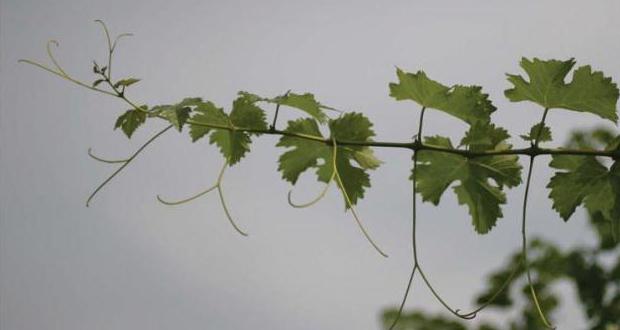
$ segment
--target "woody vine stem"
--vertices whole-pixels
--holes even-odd
[[[333,182],[342,193],[346,208],[350,210],[363,235],[379,254],[388,257],[370,237],[354,207],[366,187],[370,186],[366,172],[379,166],[380,161],[375,158],[370,148],[400,148],[412,151],[412,267],[398,312],[390,328],[397,326],[417,272],[439,303],[455,316],[464,319],[473,319],[505,289],[520,269],[524,268],[533,301],[543,326],[553,328],[540,305],[532,281],[527,256],[527,205],[535,157],[548,154],[556,160],[577,156],[594,161],[595,157],[604,157],[620,164],[620,135],[603,150],[552,148],[540,148],[539,143],[551,140],[551,131],[545,124],[550,108],[559,108],[592,113],[615,122],[618,88],[599,72],[592,72],[588,65],[577,69],[570,84],[564,83],[564,78],[574,64],[574,60],[560,61],[523,60],[521,65],[531,78],[527,83],[521,76],[509,75],[509,80],[516,88],[506,91],[506,96],[513,102],[530,101],[543,106],[544,112],[540,121],[524,139],[531,141],[529,147],[512,149],[505,141],[509,136],[506,131],[490,123],[490,114],[496,110],[477,86],[444,86],[430,79],[421,70],[416,75],[398,70],[399,84],[390,84],[391,95],[398,100],[411,100],[421,105],[417,133],[411,142],[385,142],[372,140],[371,124],[362,114],[344,113],[316,102],[311,94],[298,95],[289,91],[275,98],[264,98],[241,91],[229,116],[210,102],[199,99],[185,99],[180,104],[153,107],[141,106],[127,97],[126,89],[140,80],[131,78],[114,81],[112,77],[113,54],[119,40],[132,34],[121,34],[113,40],[105,24],[97,19],[104,31],[108,47],[107,66],[102,67],[95,63],[93,69],[98,78],[94,83],[88,84],[70,76],[54,57],[51,46],[59,46],[53,39],[46,46],[47,54],[52,63],[51,67],[32,60],[21,60],[87,89],[120,99],[131,107],[116,123],[129,137],[148,118],[162,119],[170,124],[150,138],[127,159],[111,160],[97,156],[88,150],[89,157],[104,163],[120,166],[94,190],[87,200],[87,207],[99,192],[153,142],[173,128],[180,130],[187,125],[194,141],[210,134],[210,142],[218,145],[225,159],[215,184],[189,197],[177,200],[169,200],[157,195],[159,202],[168,205],[180,205],[194,200],[213,191],[217,191],[225,215],[235,230],[243,236],[248,236],[234,221],[225,201],[222,182],[226,168],[238,162],[248,150],[251,135],[281,135],[279,146],[296,148],[280,157],[280,168],[284,178],[294,184],[301,172],[316,166],[318,178],[325,185],[316,197],[305,203],[293,203],[292,190],[288,195],[288,204],[298,208],[308,207],[320,202]],[[467,204],[478,233],[486,233],[502,215],[499,206],[505,203],[502,186],[513,187],[520,183],[521,166],[517,163],[517,156],[527,156],[529,160],[524,192],[521,225],[522,259],[499,288],[489,299],[470,312],[465,313],[451,307],[431,284],[418,257],[416,236],[417,216],[417,194],[424,200],[437,204],[443,191],[456,180],[463,184],[455,188],[460,204]],[[555,208],[565,220],[590,196],[585,195],[570,204],[560,196],[567,188],[564,184],[567,179],[586,187],[593,180],[610,180],[612,187],[620,187],[620,165],[598,170],[596,179],[589,178],[579,171],[583,164],[571,167],[555,166],[551,166],[569,172],[558,172],[549,185]],[[424,115],[428,109],[440,110],[467,122],[471,128],[459,147],[453,147],[449,139],[440,137],[423,137]],[[276,127],[280,109],[283,105],[303,111],[313,117],[290,122],[287,129],[281,130]],[[466,167],[466,174],[447,178],[445,182],[429,182],[428,168],[444,165],[454,172]],[[272,123],[267,127],[263,110],[256,106],[259,101],[277,105]],[[595,210],[611,215],[612,226],[620,217],[620,199],[606,209],[596,206]],[[328,137],[322,136],[317,123],[328,122],[331,133]],[[323,110],[339,112],[338,119],[328,119]],[[321,158],[325,161],[323,166],[316,161]],[[583,89],[593,94],[584,96]],[[487,185],[492,179],[497,185]],[[353,161],[361,167],[352,167]]]

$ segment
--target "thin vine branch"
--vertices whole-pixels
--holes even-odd
[[[336,143],[341,146],[360,146],[371,147],[402,148],[416,151],[427,150],[455,154],[469,158],[474,158],[490,156],[509,155],[524,155],[528,156],[551,155],[566,155],[607,157],[620,159],[620,150],[587,150],[552,148],[542,148],[535,146],[524,148],[500,150],[476,151],[461,149],[454,149],[441,147],[423,143],[418,141],[410,142],[357,141],[342,140],[336,139]],[[287,136],[329,144],[332,144],[332,139],[281,130],[270,130],[254,129],[239,127],[231,127],[223,125],[211,124],[207,124],[189,119],[187,123],[191,125],[220,129],[259,134]]]
[[[270,128],[271,132],[272,131],[276,130],[276,125],[278,117],[279,111],[281,104],[279,103],[277,103],[275,112],[272,124]],[[292,91],[289,89],[284,95],[284,97],[288,96],[288,94]]]
[[[416,228],[417,230],[417,211],[416,207],[417,195],[417,179],[416,181],[417,173],[417,162],[418,150],[414,150],[413,159],[412,182],[412,231],[411,235],[412,243],[412,249],[413,265],[407,284],[404,296],[399,307],[397,315],[390,327],[389,330],[393,330],[400,319],[410,291],[415,274],[419,267],[417,255]],[[413,144],[417,145],[421,144],[422,138],[423,121],[426,107],[422,107],[419,119],[418,131],[414,138]]]
[[[522,214],[521,237],[522,235],[522,262],[526,273],[529,290],[538,314],[545,327],[551,329],[555,329],[547,319],[541,307],[534,287],[532,282],[531,275],[527,253],[527,236],[526,229],[527,209],[527,205],[531,180],[535,159],[536,155],[530,155],[529,164],[524,196]],[[544,111],[540,124],[540,128],[535,139],[532,143],[533,147],[537,148],[540,142],[540,138],[549,110],[547,107]]]
[[[127,160],[123,161],[121,166],[115,171],[94,190],[89,196],[86,202],[87,208],[90,204],[90,203],[97,193],[106,185],[117,175],[138,156],[147,146],[166,132],[174,126],[170,125],[165,128],[157,133],[143,144],[140,148],[135,151]]]
[[[510,155],[524,155],[528,156],[551,155],[566,155],[607,157],[615,159],[620,159],[620,149],[612,150],[588,150],[557,148],[541,148],[536,146],[532,146],[525,148],[520,148],[501,150],[496,150],[476,151],[454,148],[454,149],[431,145],[416,141],[412,142],[368,141],[360,141],[340,140],[336,139],[336,143],[341,146],[355,146],[370,147],[399,148],[408,149],[414,151],[427,150],[454,154],[469,158],[473,158],[489,156]],[[192,125],[225,130],[270,135],[289,136],[324,143],[328,145],[332,143],[332,139],[275,129],[256,129],[224,125],[210,124],[189,119],[185,123]],[[94,91],[119,98],[136,110],[147,113],[149,112],[143,108],[137,105],[126,97],[127,96],[115,87],[113,92],[96,88],[47,67],[37,62],[30,60],[22,59],[18,62],[29,64],[38,67],[73,83]],[[165,120],[161,115],[155,117]]]

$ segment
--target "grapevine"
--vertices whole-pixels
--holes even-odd
[[[620,135],[616,136],[602,149],[579,146],[564,148],[543,148],[541,144],[552,141],[549,115],[559,109],[592,114],[616,124],[618,117],[616,107],[619,95],[618,87],[610,78],[586,65],[574,70],[575,59],[561,60],[522,59],[520,64],[527,77],[513,74],[506,75],[512,87],[504,92],[510,102],[533,102],[542,108],[541,120],[530,128],[529,132],[519,136],[530,145],[515,149],[507,141],[511,137],[507,130],[492,123],[491,116],[497,109],[480,86],[444,85],[431,79],[422,70],[411,74],[397,67],[398,82],[389,83],[390,96],[399,101],[412,101],[420,107],[417,132],[411,141],[397,142],[376,141],[372,122],[361,113],[341,111],[318,102],[313,94],[289,92],[273,97],[265,97],[243,91],[239,92],[229,112],[211,102],[198,97],[186,98],[175,104],[148,106],[132,101],[126,93],[141,80],[131,77],[116,80],[112,75],[113,55],[120,39],[132,35],[125,33],[112,38],[106,25],[97,19],[104,31],[108,48],[106,66],[93,62],[94,82],[86,83],[69,75],[54,56],[52,47],[60,45],[54,39],[47,44],[47,54],[51,62],[50,66],[31,60],[20,60],[87,89],[120,99],[131,108],[119,116],[114,126],[130,139],[137,129],[152,119],[165,121],[168,125],[149,139],[126,159],[112,160],[98,156],[89,149],[88,154],[94,160],[119,167],[87,197],[86,207],[90,205],[96,195],[149,146],[169,131],[188,132],[192,142],[208,138],[210,144],[216,145],[225,160],[215,183],[202,191],[185,198],[173,200],[157,195],[157,200],[166,205],[178,205],[193,201],[212,192],[217,192],[223,210],[232,227],[242,236],[248,236],[232,217],[226,203],[222,183],[226,169],[239,163],[249,152],[252,139],[264,135],[281,136],[276,146],[286,149],[277,162],[283,178],[294,186],[302,173],[314,169],[317,180],[325,185],[316,197],[306,202],[295,202],[290,190],[287,203],[298,208],[312,206],[324,198],[329,188],[335,185],[342,194],[346,211],[350,211],[361,232],[374,249],[384,257],[388,256],[372,238],[364,226],[355,206],[371,186],[369,172],[378,168],[382,163],[373,153],[373,148],[393,148],[406,149],[412,152],[412,233],[412,268],[398,312],[390,329],[396,326],[417,273],[438,302],[455,316],[464,319],[473,319],[504,290],[520,270],[524,270],[532,299],[542,323],[548,328],[554,328],[540,306],[529,268],[527,254],[527,203],[535,161],[538,156],[549,155],[552,159],[549,166],[557,171],[548,184],[553,207],[566,222],[580,205],[591,213],[600,215],[609,223],[616,238],[620,233]],[[417,234],[417,199],[439,205],[442,194],[450,187],[454,190],[459,204],[467,207],[475,231],[480,234],[488,233],[503,216],[502,207],[507,202],[504,190],[522,185],[522,167],[519,162],[520,155],[528,159],[521,219],[522,258],[513,265],[513,271],[488,299],[470,312],[463,312],[450,306],[432,285],[418,257]],[[428,111],[439,111],[464,121],[470,127],[456,147],[449,138],[440,136],[424,136],[424,114]],[[278,128],[278,116],[282,108],[301,111],[304,117],[289,121],[284,129]],[[272,121],[268,124],[264,105],[276,105]],[[572,70],[572,81],[565,79]]]

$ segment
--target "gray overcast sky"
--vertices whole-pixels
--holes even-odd
[[[423,68],[430,76],[445,83],[482,84],[499,109],[493,119],[517,137],[539,119],[542,110],[526,103],[510,104],[503,98],[506,72],[517,72],[520,56],[566,59],[574,56],[579,64],[589,64],[613,77],[620,77],[620,1],[204,1],[188,0],[168,1],[0,0],[0,326],[1,330],[42,329],[377,329],[380,310],[399,303],[410,268],[410,154],[402,151],[376,150],[385,164],[371,175],[373,185],[358,209],[377,242],[391,255],[389,259],[380,258],[364,240],[335,190],[315,207],[301,210],[288,207],[285,196],[290,187],[277,174],[275,137],[263,137],[254,143],[251,155],[228,172],[224,187],[234,217],[251,235],[246,239],[236,234],[227,222],[214,194],[180,207],[167,207],[156,202],[155,194],[179,198],[200,190],[215,181],[222,157],[204,141],[192,145],[186,135],[170,133],[155,144],[98,195],[89,209],[83,206],[86,197],[114,168],[88,159],[87,148],[107,157],[124,157],[162,126],[157,123],[138,131],[131,141],[112,129],[115,118],[127,107],[118,100],[89,92],[27,65],[16,64],[19,58],[45,59],[45,41],[58,38],[57,57],[74,76],[91,81],[91,60],[105,60],[105,40],[93,19],[105,19],[113,33],[133,32],[135,36],[120,43],[114,73],[144,79],[129,94],[136,100],[152,105],[173,102],[187,96],[202,96],[228,108],[238,89],[274,96],[289,89],[313,92],[324,104],[363,112],[374,121],[378,139],[407,141],[416,129],[418,109],[414,104],[389,99],[387,84],[395,79],[395,65],[411,71]],[[482,288],[484,275],[503,263],[504,257],[519,246],[519,205],[524,187],[511,190],[504,217],[490,234],[482,237],[474,233],[465,208],[458,206],[450,190],[444,197],[440,208],[421,203],[419,228],[421,259],[436,286],[452,305],[467,310],[473,294]],[[544,159],[537,164],[530,207],[530,232],[570,246],[592,242],[581,212],[565,225],[551,209],[545,187],[550,175]],[[549,121],[560,144],[572,126],[591,127],[602,121],[590,115],[552,112]],[[460,137],[466,126],[439,113],[428,113],[425,133]],[[442,310],[418,280],[407,307],[436,311]],[[556,316],[559,329],[578,329],[584,321],[570,300]],[[298,198],[309,198],[320,188],[308,174],[293,191]],[[564,286],[566,298],[574,294],[569,286]],[[292,111],[281,119],[295,118]],[[490,311],[481,317],[494,318]]]

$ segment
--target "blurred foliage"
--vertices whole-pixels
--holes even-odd
[[[587,329],[596,330],[620,330],[620,246],[618,242],[618,228],[599,213],[588,213],[589,222],[596,238],[596,243],[591,246],[581,246],[563,250],[554,243],[543,239],[533,239],[529,245],[529,256],[534,284],[541,305],[552,317],[561,304],[560,297],[553,289],[554,285],[568,281],[575,290],[578,302],[586,319]],[[508,258],[508,262],[500,269],[487,276],[487,288],[476,296],[476,304],[482,304],[498,291],[516,267],[520,267],[511,283],[504,289],[488,307],[506,315],[505,321],[501,324],[482,323],[473,327],[471,323],[451,316],[433,315],[420,311],[404,312],[395,330],[521,330],[544,329],[530,296],[528,285],[523,280],[525,273],[520,261],[522,257],[520,249]],[[567,147],[594,148],[609,144],[616,136],[608,129],[599,128],[591,131],[577,131],[573,133]],[[397,309],[389,309],[383,312],[382,321],[386,329],[391,325],[397,314]]]

